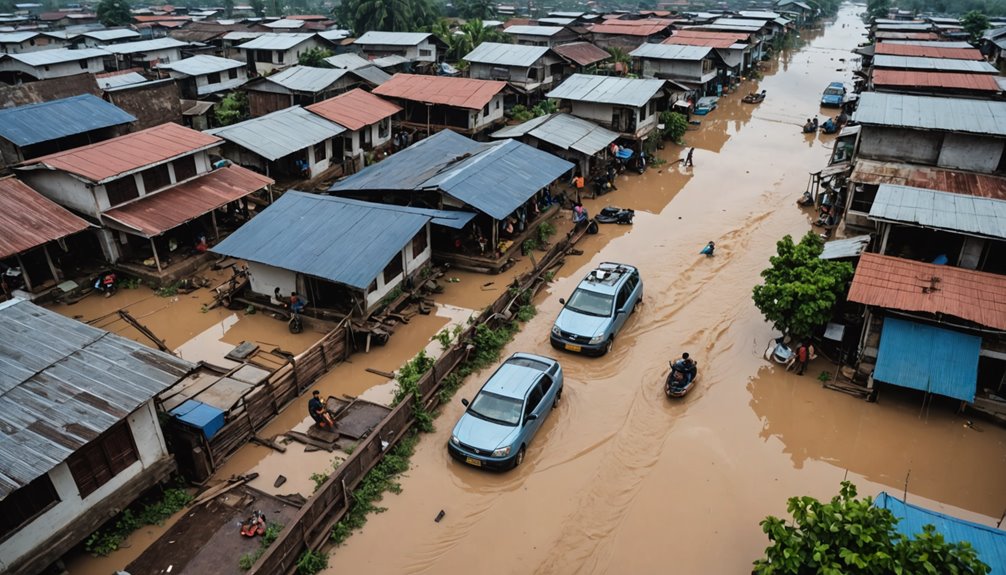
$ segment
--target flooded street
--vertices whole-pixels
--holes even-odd
[[[608,226],[579,246],[586,255],[569,258],[547,296],[538,301],[538,313],[504,352],[527,351],[559,357],[565,371],[565,393],[557,411],[545,421],[521,469],[493,475],[453,462],[444,447],[463,408],[458,400],[443,408],[435,433],[423,436],[399,495],[385,495],[385,513],[370,516],[367,526],[331,554],[329,574],[363,569],[377,573],[590,573],[745,573],[768,543],[757,524],[766,514],[785,514],[786,497],[802,493],[830,499],[845,476],[857,483],[863,495],[885,490],[901,495],[907,481],[908,500],[992,525],[1006,507],[1006,430],[990,424],[968,430],[952,405],[938,401],[922,412],[919,398],[904,390],[887,391],[875,405],[822,388],[815,375],[833,367],[820,358],[803,378],[768,365],[761,355],[773,333],[751,302],[751,292],[782,234],[804,235],[810,217],[794,205],[811,172],[826,166],[832,137],[800,134],[800,124],[819,111],[820,92],[831,81],[851,79],[850,50],[863,38],[863,25],[847,5],[837,20],[797,52],[783,56],[778,67],[759,82],[745,82],[685,138],[696,149],[693,170],[670,163],[619,181],[619,191],[587,204],[592,214],[608,203],[638,210],[634,226]],[[645,285],[644,306],[628,322],[609,356],[595,359],[557,353],[548,345],[548,333],[560,303],[591,266],[603,261],[624,261],[640,267]],[[701,378],[696,389],[682,401],[668,402],[661,388],[668,360],[686,350],[698,359]],[[756,89],[767,89],[768,99],[758,106],[740,104],[740,96]],[[471,397],[490,370],[469,380],[456,398]],[[328,379],[328,390],[359,389],[359,381]],[[717,241],[717,257],[707,260],[697,253],[708,240]],[[665,157],[683,157],[683,148],[667,146]],[[375,361],[368,356],[353,356],[354,364]],[[446,513],[440,524],[432,521],[441,509]]]

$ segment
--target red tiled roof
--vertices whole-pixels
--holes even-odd
[[[651,19],[649,20],[627,21],[609,21],[588,27],[589,31],[596,34],[604,34],[634,36],[648,36],[662,32],[666,30],[670,24],[661,22],[653,23],[658,19]],[[645,24],[636,23],[641,22]]]
[[[873,84],[877,86],[930,87],[938,88],[959,89],[978,91],[997,92],[1001,91],[995,76],[988,74],[950,73],[878,69],[873,71],[872,78]]]
[[[144,197],[120,207],[103,212],[102,217],[121,227],[135,232],[145,237],[154,237],[229,203],[274,183],[272,179],[237,165],[229,165],[193,179]]]
[[[930,45],[923,46],[902,44],[880,43],[875,46],[875,55],[890,55],[914,57],[925,57],[943,59],[978,60],[984,59],[981,52],[974,48],[947,48]]]
[[[492,98],[506,87],[506,82],[441,76],[433,76],[398,73],[383,84],[374,89],[373,93],[383,96],[427,103],[439,104],[477,110],[486,106]]]
[[[343,94],[306,107],[310,111],[349,129],[354,131],[376,123],[399,112],[402,108],[364,90],[357,88]]]
[[[553,47],[553,50],[561,56],[572,61],[581,66],[586,66],[610,58],[611,54],[597,46],[589,42],[574,42]]]
[[[1006,276],[868,253],[863,253],[860,257],[848,296],[849,301],[891,309],[949,315],[997,329],[1006,329]]]
[[[220,138],[172,123],[167,123],[105,141],[44,156],[24,162],[22,166],[43,165],[51,169],[65,171],[96,183],[101,183],[111,178],[203,149],[222,142]]]
[[[879,31],[875,33],[875,37],[878,41],[886,39],[889,40],[937,40],[940,38],[937,34],[929,32],[903,32]]]
[[[48,199],[24,183],[14,177],[10,177],[0,178],[0,227],[3,231],[0,235],[0,258],[5,258],[86,229],[89,223]]]
[[[857,160],[850,178],[853,182],[863,184],[893,184],[1006,201],[1006,178],[983,174],[928,166],[864,160]]]

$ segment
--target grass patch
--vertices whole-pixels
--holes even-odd
[[[239,560],[239,568],[243,571],[248,571],[265,552],[268,547],[274,542],[283,528],[283,525],[270,522],[267,524],[265,532],[260,540],[260,546],[253,552],[243,554]]]
[[[159,525],[178,511],[185,507],[194,497],[181,487],[164,489],[162,498],[142,505],[137,504],[125,510],[102,528],[94,532],[85,542],[85,549],[94,556],[106,556],[118,549],[124,540],[134,531],[145,525]]]

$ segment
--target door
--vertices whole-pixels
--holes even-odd
[[[631,303],[630,301],[631,289],[627,281],[619,291],[616,300],[615,308],[614,327],[613,332],[620,331],[631,310]]]
[[[540,388],[537,383],[529,392],[525,403],[524,418],[523,422],[524,426],[523,435],[525,443],[529,443],[539,428],[541,423],[541,416],[539,408],[543,403],[542,400],[543,396]],[[536,419],[527,419],[530,414],[536,415]]]

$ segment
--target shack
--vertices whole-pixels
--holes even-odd
[[[413,63],[436,63],[441,55],[437,50],[444,51],[446,47],[441,40],[432,34],[423,32],[406,32],[368,31],[352,42],[354,46],[358,47],[364,58],[372,60],[389,56],[400,56]]]
[[[526,95],[530,104],[532,96],[539,96],[544,91],[550,89],[561,76],[564,62],[550,48],[541,46],[525,46],[488,42],[484,42],[462,58],[469,63],[469,77],[476,79],[505,81],[516,92]]]
[[[593,43],[605,49],[614,48],[630,51],[649,43],[658,43],[670,36],[675,20],[660,18],[646,18],[637,20],[611,19],[589,26],[590,36]]]
[[[336,314],[365,318],[380,306],[387,295],[418,276],[431,261],[430,222],[442,217],[452,222],[470,220],[475,214],[458,212],[444,212],[441,217],[437,211],[360,201],[289,190],[271,206],[215,248],[213,252],[248,261],[250,290],[264,300],[270,298],[278,288],[283,297],[294,291],[303,294],[312,307],[324,309]],[[308,244],[318,249],[304,250]]]
[[[112,29],[96,30],[84,32],[80,35],[83,46],[90,48],[97,48],[113,44],[117,44],[137,40],[141,38],[141,34],[133,30],[126,28],[116,28]]]
[[[630,56],[634,58],[636,63],[635,68],[640,71],[643,77],[651,77],[687,83],[693,86],[695,91],[702,96],[718,92],[713,85],[718,76],[717,63],[718,59],[712,47],[659,44],[645,44],[630,52]]]
[[[42,80],[76,75],[84,73],[98,73],[104,71],[104,60],[109,54],[101,49],[72,49],[61,48],[22,53],[0,55],[0,81],[10,84],[17,84],[24,81]]]
[[[406,74],[399,73],[394,75],[391,79],[373,90],[374,94],[393,100],[404,108],[404,117],[400,122],[403,126],[415,130],[425,130],[427,134],[448,128],[466,134],[476,134],[504,122],[504,91],[508,85],[504,82],[463,78]]]
[[[0,110],[0,165],[12,165],[40,156],[108,139],[124,133],[136,118],[117,107],[91,94],[77,96]]]
[[[322,101],[354,88],[364,83],[354,71],[344,69],[318,68],[296,65],[268,76],[256,79],[245,85],[243,89],[248,95],[250,115],[254,117],[261,116],[293,106],[305,106]]]
[[[354,160],[361,168],[364,152],[380,151],[391,143],[391,128],[392,118],[403,110],[402,108],[362,89],[355,89],[338,96],[307,107],[309,111],[348,129],[343,135],[344,145],[343,155]]]
[[[108,332],[79,322],[16,298],[0,304],[0,360],[5,377],[0,392],[0,423],[5,431],[0,451],[0,540],[4,572],[10,575],[34,575],[43,571],[149,489],[168,479],[177,467],[165,444],[153,398],[197,369],[195,365]]]
[[[189,43],[180,41],[173,38],[164,37],[150,40],[107,45],[103,49],[112,54],[111,62],[106,62],[106,68],[110,70],[117,70],[131,68],[153,69],[156,65],[178,61],[182,59],[182,48],[189,47]]]
[[[448,130],[444,130],[332,185],[329,191],[334,194],[366,200],[436,209],[455,209],[476,212],[477,216],[457,229],[441,226],[435,227],[432,242],[437,259],[468,269],[496,273],[508,267],[528,237],[537,237],[538,222],[544,221],[558,210],[549,191],[552,185],[574,168],[574,164],[514,140],[480,143]]]
[[[47,50],[67,47],[68,41],[56,35],[48,34],[34,30],[14,30],[8,29],[9,31],[0,32],[0,54],[14,53],[24,53],[42,50]]]
[[[165,71],[180,84],[181,93],[183,98],[194,99],[236,89],[247,82],[247,72],[244,62],[237,61],[210,55],[198,55],[170,63],[158,64],[156,69]]]
[[[205,132],[226,140],[222,152],[223,156],[243,166],[251,166],[265,174],[297,180],[315,178],[330,167],[333,159],[338,162],[343,156],[344,149],[343,140],[339,136],[345,132],[345,128],[298,106],[294,106],[235,124]]]
[[[514,126],[509,126],[494,133],[490,136],[497,139],[513,137],[578,165],[581,174],[591,174],[591,168],[598,168],[600,163],[608,158],[607,148],[618,139],[619,134],[587,120],[563,113],[557,113],[535,118]]]
[[[572,115],[595,122],[627,138],[637,140],[645,139],[657,126],[658,113],[666,107],[665,81],[657,79],[638,79],[575,74],[547,94],[547,98],[554,98],[566,101]]]
[[[589,42],[572,42],[552,47],[554,52],[566,60],[567,64],[562,75],[565,77],[574,73],[594,73],[599,66],[611,58],[611,54],[605,50]]]
[[[756,48],[760,45],[756,35],[742,32],[729,32],[687,29],[676,30],[672,36],[663,41],[663,44],[685,46],[701,46],[713,48],[726,69],[739,73],[749,70],[756,62]]]
[[[579,39],[579,35],[566,27],[556,26],[512,25],[504,28],[503,32],[513,39],[513,43],[518,45],[541,46],[551,47],[572,42]]]
[[[999,77],[989,74],[955,73],[878,69],[872,72],[869,82],[871,89],[880,92],[893,92],[918,95],[957,96],[972,98],[995,98],[1003,92],[1003,88],[998,81]]]
[[[333,45],[314,33],[265,33],[235,47],[244,54],[244,59],[256,73],[262,74],[297,63],[300,55],[309,50],[319,48],[326,48]],[[238,32],[231,34],[239,35],[248,33]],[[228,34],[225,38],[232,35]]]

